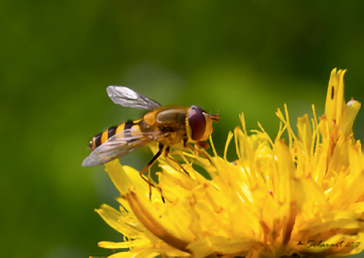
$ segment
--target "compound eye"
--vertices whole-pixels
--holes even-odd
[[[188,117],[189,125],[191,129],[191,136],[192,140],[199,141],[203,136],[205,132],[206,124],[206,119],[204,113],[206,112],[201,108],[195,105],[191,106],[188,112]]]

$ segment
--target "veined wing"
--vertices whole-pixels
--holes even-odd
[[[99,165],[120,157],[129,153],[140,147],[144,146],[165,136],[166,135],[159,131],[149,132],[141,132],[135,129],[127,129],[116,134],[110,138],[104,143],[91,152],[89,156],[84,159],[82,166],[92,166]]]
[[[149,99],[142,95],[126,87],[120,86],[109,86],[108,85],[107,90],[108,95],[114,103],[121,105],[125,107],[140,108],[142,109],[153,110],[158,108],[162,106],[157,102],[153,100]]]

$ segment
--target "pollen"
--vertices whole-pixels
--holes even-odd
[[[301,257],[348,256],[361,252],[364,247],[364,189],[362,185],[364,181],[364,158],[360,141],[355,140],[352,127],[361,104],[353,99],[346,103],[344,99],[344,77],[346,70],[334,69],[330,76],[326,98],[325,113],[318,117],[312,105],[312,120],[307,114],[297,118],[296,122],[292,122],[286,104],[283,110],[277,110],[276,114],[280,122],[277,137],[271,138],[259,124],[259,130],[247,132],[245,125],[244,114],[239,115],[242,125],[229,134],[223,157],[219,157],[210,138],[214,155],[210,156],[205,150],[194,148],[185,149],[177,148],[169,153],[179,162],[172,162],[166,157],[159,157],[158,183],[153,182],[151,197],[148,184],[139,176],[139,172],[130,167],[121,165],[117,159],[105,164],[106,171],[121,195],[117,197],[120,207],[116,209],[104,204],[96,211],[110,226],[123,235],[124,242],[100,242],[98,246],[121,251],[110,257],[242,257]],[[226,154],[230,141],[235,142],[237,158],[231,161],[227,160]],[[286,133],[288,141],[282,140]]]

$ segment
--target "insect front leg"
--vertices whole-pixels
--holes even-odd
[[[196,146],[204,149],[208,149],[210,147],[209,144],[203,141],[200,141],[196,143]]]
[[[188,145],[186,146],[199,154],[199,155],[205,157],[211,164],[211,165],[215,166],[214,165],[212,161],[206,153],[204,149],[206,148],[202,149],[204,150],[200,150],[195,146]],[[197,146],[199,146],[198,144]]]
[[[171,157],[168,156],[170,149],[169,145],[165,150],[165,157],[174,162],[177,163],[180,168],[189,176],[191,175],[182,167],[182,166],[179,162]]]

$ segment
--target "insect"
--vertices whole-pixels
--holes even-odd
[[[135,121],[128,121],[118,126],[114,126],[109,128],[105,131],[94,136],[90,142],[90,146],[91,154],[83,160],[82,166],[93,166],[102,164],[125,155],[141,147],[153,142],[158,142],[159,146],[158,150],[153,157],[140,172],[140,176],[148,169],[163,152],[167,158],[171,146],[183,143],[186,148],[188,142],[194,143],[202,147],[209,147],[204,141],[208,139],[213,130],[212,125],[213,121],[217,122],[220,116],[218,114],[212,115],[208,114],[201,108],[197,106],[184,107],[178,106],[162,106],[156,101],[149,99],[138,93],[126,87],[120,86],[108,86],[107,91],[108,95],[114,103],[127,107],[145,109],[151,111],[140,119]],[[178,163],[178,162],[170,157],[168,158]]]

